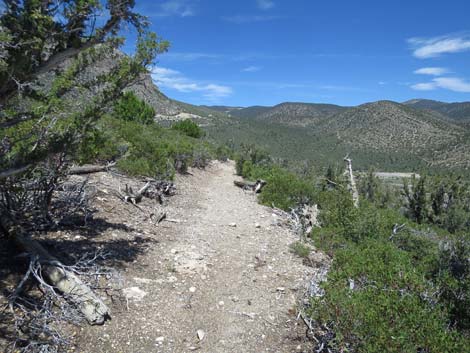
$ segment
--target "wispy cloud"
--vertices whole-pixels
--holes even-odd
[[[148,14],[145,10],[144,14],[151,17],[168,17],[170,16],[185,17],[195,16],[195,11],[194,6],[192,1],[186,0],[169,0],[160,4],[156,7],[152,7]]]
[[[244,68],[240,71],[245,72],[256,72],[261,70],[261,67],[257,66],[249,66]]]
[[[258,7],[262,10],[268,10],[274,7],[275,5],[273,1],[267,0],[257,0],[257,3]]]
[[[408,43],[412,46],[414,56],[421,59],[437,57],[443,54],[450,53],[456,53],[470,50],[470,35],[467,33],[463,34],[452,34],[429,38],[417,38],[417,37],[408,39]]]
[[[436,76],[440,76],[444,74],[449,73],[449,70],[445,68],[441,67],[423,67],[425,68],[421,68],[414,71],[415,74],[429,75]]]
[[[222,17],[223,20],[233,23],[238,24],[261,22],[272,21],[281,18],[280,16],[271,15],[236,15],[232,16]]]
[[[216,101],[220,99],[231,95],[233,91],[231,87],[220,85],[213,83],[203,83],[192,80],[185,76],[180,72],[172,69],[161,67],[154,67],[152,70],[152,77],[155,83],[160,87],[173,89],[179,92],[187,93],[196,92],[201,93],[204,98],[211,101]]]
[[[434,81],[439,87],[457,92],[462,92],[469,93],[470,91],[470,82],[468,82],[460,78],[446,77],[441,77],[434,79]]]
[[[422,83],[415,84],[411,86],[412,89],[424,91],[428,91],[438,89],[438,88],[450,90],[456,92],[470,93],[470,83],[460,78],[454,77],[437,77],[432,80],[432,82]]]
[[[170,59],[174,61],[194,61],[204,59],[219,59],[224,58],[223,54],[210,53],[190,52],[169,52],[171,53],[166,53],[165,52],[164,57]]]
[[[415,90],[422,91],[426,91],[435,90],[437,87],[435,83],[434,82],[430,82],[428,83],[419,83],[411,85],[411,88]]]

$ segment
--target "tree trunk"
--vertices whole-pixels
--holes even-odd
[[[263,180],[257,180],[256,182],[252,182],[240,181],[235,180],[234,183],[237,186],[243,189],[248,189],[252,190],[256,193],[260,193],[261,192],[263,187],[267,184],[267,182]]]
[[[21,248],[32,255],[37,256],[42,266],[42,273],[47,281],[59,291],[71,297],[90,324],[95,325],[103,324],[110,316],[110,310],[96,294],[73,273],[65,269],[64,265],[45,250],[39,243],[24,235],[17,235],[12,238]]]
[[[115,165],[115,163],[112,163],[105,166],[99,165],[79,166],[70,168],[68,172],[69,175],[78,175],[95,173],[110,170],[108,169]]]
[[[352,160],[347,156],[343,159],[346,163],[346,168],[345,173],[348,178],[348,185],[352,196],[354,207],[358,208],[359,206],[359,196],[354,177],[353,173],[352,164]]]

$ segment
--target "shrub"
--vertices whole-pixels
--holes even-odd
[[[196,123],[189,119],[184,119],[186,120],[179,121],[175,123],[170,127],[174,130],[175,130],[179,131],[190,137],[197,138],[203,137],[204,133],[203,131]]]
[[[369,352],[462,352],[465,346],[463,339],[459,338],[456,332],[446,328],[446,313],[441,306],[436,304],[432,295],[435,291],[416,268],[410,256],[404,251],[396,249],[393,244],[368,238],[359,244],[338,250],[327,280],[324,284],[325,296],[320,299],[314,299],[311,308],[313,317],[323,323],[328,323],[334,327],[336,338],[332,345],[339,351],[346,350],[351,344],[355,351]]]
[[[267,185],[263,189],[263,191],[260,195],[259,199],[261,203],[270,206],[274,205],[276,207],[286,210],[293,208],[297,205],[302,203],[307,204],[312,203],[316,193],[313,184],[307,181],[302,180],[292,173],[291,173],[280,167],[275,166],[270,168],[254,168],[251,170],[251,174],[254,178],[252,179],[263,179],[267,181]]]
[[[137,98],[134,93],[130,92],[125,92],[120,98],[115,105],[113,115],[117,118],[122,120],[129,121],[137,122],[143,124],[151,124],[154,120],[155,113],[154,109],[143,101]]]
[[[308,257],[311,251],[310,247],[306,245],[299,241],[297,241],[289,245],[291,252],[302,258],[304,258]]]
[[[440,248],[438,261],[435,263],[434,275],[440,285],[440,298],[449,310],[451,325],[456,327],[470,335],[470,244],[468,239],[458,239],[454,241],[445,243]]]

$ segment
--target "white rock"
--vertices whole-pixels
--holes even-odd
[[[194,287],[190,287],[189,290],[191,293],[195,293],[196,292],[196,288]]]
[[[165,338],[166,337],[161,336],[159,337],[157,337],[156,340],[158,342],[164,342]]]
[[[176,254],[177,252],[177,250],[176,249],[172,249],[169,251],[173,254]]]
[[[168,278],[167,276],[167,281],[170,283],[176,282],[177,281],[177,277],[173,276],[169,276]]]
[[[123,289],[123,292],[126,298],[128,299],[132,299],[137,301],[141,301],[147,294],[146,292],[137,287],[131,287]]]
[[[197,330],[197,336],[200,342],[201,341],[203,340],[205,336],[205,332],[201,329]]]
[[[236,223],[230,223],[229,226],[232,227],[236,227],[237,226]]]
[[[261,228],[261,225],[259,223],[255,223],[255,228]]]
[[[224,301],[219,301],[218,304],[220,306],[224,306]]]

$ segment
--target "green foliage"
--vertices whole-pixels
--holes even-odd
[[[254,165],[261,166],[267,166],[272,164],[272,160],[268,153],[264,150],[260,149],[254,145],[242,145],[240,151],[236,156],[236,171],[237,175],[243,176],[247,178],[251,177],[251,169]]]
[[[461,352],[468,346],[470,313],[467,309],[470,305],[470,273],[468,263],[470,256],[468,242],[451,241],[439,250],[439,240],[446,236],[445,231],[423,224],[429,221],[429,205],[435,197],[425,193],[429,188],[429,179],[413,180],[405,193],[410,218],[421,221],[422,225],[408,221],[395,209],[381,206],[381,197],[370,197],[380,195],[383,185],[370,174],[360,181],[362,196],[359,209],[354,208],[348,191],[342,186],[324,189],[316,196],[321,210],[320,217],[323,228],[313,230],[312,236],[317,246],[335,258],[324,285],[325,296],[313,300],[310,313],[314,319],[333,327],[336,337],[329,345],[339,351],[348,350],[363,352]],[[444,207],[440,214],[448,214],[451,210]],[[393,233],[392,229],[400,224],[405,225]],[[460,195],[465,194],[460,186]]]
[[[89,134],[82,146],[83,153],[79,156],[82,162],[92,162],[98,160],[118,160],[117,167],[130,175],[150,176],[156,178],[169,179],[173,178],[175,172],[185,172],[189,166],[204,167],[215,154],[213,146],[205,142],[192,138],[172,129],[164,128],[152,122],[145,124],[139,121],[123,120],[119,118],[109,116],[102,119],[93,132]]]
[[[204,131],[194,122],[190,119],[184,119],[186,120],[179,121],[173,124],[172,123],[171,129],[179,131],[190,137],[196,138],[200,138],[204,135]]]
[[[120,98],[117,102],[114,107],[114,116],[119,119],[138,122],[142,124],[151,124],[154,120],[155,112],[153,108],[141,100],[137,98],[133,92],[125,92]]]
[[[464,238],[442,244],[439,252],[439,256],[434,268],[434,275],[440,286],[440,299],[447,307],[450,315],[451,325],[470,335],[470,268],[469,264],[470,258],[470,243],[468,237]]]
[[[409,216],[419,224],[426,220],[428,216],[428,203],[426,193],[427,193],[426,186],[426,178],[422,177],[418,179],[413,175],[410,185],[406,180],[404,182],[403,191],[406,201],[406,206],[409,212]]]
[[[354,351],[365,352],[462,352],[465,346],[465,341],[458,337],[457,333],[447,329],[445,312],[439,305],[435,305],[430,297],[433,290],[415,267],[412,260],[407,253],[396,249],[392,244],[369,239],[357,245],[353,245],[337,251],[334,263],[324,287],[326,293],[323,298],[314,300],[312,314],[315,319],[332,324],[336,334],[334,345],[340,352],[352,346]]]
[[[293,243],[289,246],[291,251],[298,256],[302,258],[304,258],[308,257],[311,251],[310,247],[306,245],[299,241]]]

